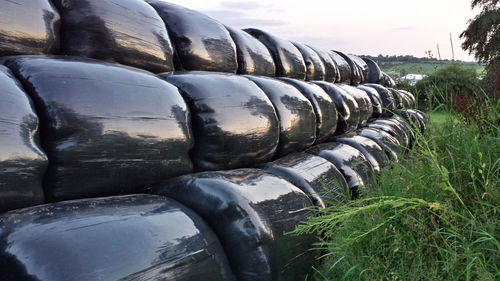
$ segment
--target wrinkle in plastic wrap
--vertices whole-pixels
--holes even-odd
[[[306,76],[305,81],[319,80],[320,81],[325,80],[325,67],[321,59],[317,53],[309,47],[305,45],[295,42],[291,42],[301,53],[305,63],[306,69]]]
[[[62,202],[12,211],[0,216],[0,275],[3,280],[38,280],[42,281],[65,280],[178,280],[188,281],[211,280],[234,281],[227,259],[215,234],[197,214],[174,200],[154,195],[129,195],[103,198],[78,200]]]

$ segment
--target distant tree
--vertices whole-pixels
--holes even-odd
[[[460,38],[465,40],[462,45],[463,49],[474,55],[477,60],[481,62],[487,62],[498,61],[500,58],[500,5],[499,7],[500,0],[472,0],[471,8],[482,8],[482,10],[474,19],[470,20],[467,29],[461,33]]]

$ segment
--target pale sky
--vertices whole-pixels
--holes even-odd
[[[176,4],[202,12],[224,24],[237,28],[257,27],[283,38],[327,49],[334,49],[357,55],[412,55],[418,57],[426,57],[425,51],[431,50],[435,57],[438,57],[437,44],[439,44],[442,59],[452,59],[450,39],[450,32],[452,35],[456,60],[474,61],[473,57],[461,49],[459,35],[467,27],[467,21],[475,16],[480,10],[470,10],[470,0],[343,0],[329,1],[307,0],[277,0],[271,1],[255,0],[245,1],[227,0],[165,0]]]

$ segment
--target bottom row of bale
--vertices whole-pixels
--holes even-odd
[[[399,158],[414,142],[417,135],[425,130],[427,119],[423,113],[413,110],[400,110],[394,117],[374,120],[354,133],[337,136],[330,142],[313,146],[304,152],[291,154],[255,168],[208,172],[185,175],[149,187],[150,194],[141,194],[66,201],[11,211],[0,216],[0,275],[2,280],[204,280],[210,281],[227,280],[261,281],[268,280],[303,280],[319,254],[311,249],[318,238],[314,236],[287,234],[313,214],[312,206],[327,207],[331,202],[354,199],[362,194],[364,188],[376,185],[374,175]]]

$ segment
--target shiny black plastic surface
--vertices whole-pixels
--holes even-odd
[[[373,113],[373,106],[370,98],[367,93],[362,90],[356,88],[356,87],[341,83],[337,85],[345,91],[355,99],[358,105],[359,111],[359,126],[365,126],[370,118],[372,117]]]
[[[364,86],[370,87],[375,89],[378,93],[382,102],[382,116],[389,117],[387,116],[392,116],[394,112],[396,109],[396,103],[394,98],[391,92],[385,87],[377,84],[367,83],[368,84],[364,84]]]
[[[365,76],[365,83],[377,83],[377,84],[381,82],[383,78],[382,72],[380,68],[376,62],[368,58],[362,58],[365,63],[367,64],[368,68],[368,75],[367,79]]]
[[[43,178],[48,162],[47,157],[40,147],[39,142],[39,119],[35,112],[31,99],[27,96],[19,82],[13,76],[10,70],[0,65],[0,179],[0,213],[10,210],[34,205],[43,203],[44,197],[42,183]]]
[[[384,118],[385,119],[380,118],[378,119],[373,121],[369,126],[378,124],[387,126],[391,127],[396,134],[397,135],[392,135],[397,138],[404,147],[409,147],[411,142],[411,136],[408,135],[408,131],[403,124],[400,123],[394,119]]]
[[[335,64],[336,64],[338,71],[338,77],[335,82],[338,83],[350,83],[351,81],[351,69],[347,61],[341,56],[340,55],[333,51],[327,51],[327,53]]]
[[[371,129],[374,129],[383,131],[395,138],[398,142],[400,144],[401,150],[408,148],[407,143],[408,145],[408,139],[406,134],[403,134],[393,126],[385,125],[387,124],[373,123],[369,123],[367,127]]]
[[[207,172],[182,176],[154,187],[155,192],[171,197],[179,201],[196,212],[205,220],[218,236],[228,257],[233,272],[239,281],[302,281],[314,262],[315,252],[309,250],[315,240],[312,236],[299,236],[284,233],[294,230],[295,226],[304,221],[312,214],[306,207],[311,206],[312,202],[305,193],[285,180],[259,169],[239,169],[228,171]]]
[[[358,126],[360,118],[360,113],[358,105],[355,99],[344,90],[338,86],[334,84],[326,82],[318,81],[312,82],[319,86],[331,97],[335,104],[337,108],[338,115],[338,119],[337,128],[335,134],[341,134],[346,132],[355,130]]]
[[[280,128],[279,142],[275,157],[279,157],[293,152],[300,151],[310,146],[315,142],[316,136],[316,118],[314,110],[310,101],[298,90],[293,86],[279,80],[265,77],[245,76],[259,86],[269,98],[274,106],[279,120]]]
[[[401,116],[406,124],[423,134],[426,129],[426,118],[424,113],[409,109],[407,110],[397,110],[396,113],[397,115]]]
[[[377,91],[373,88],[367,86],[361,85],[357,87],[357,88],[364,91],[369,97],[371,101],[372,105],[373,112],[371,117],[376,118],[381,116],[382,114],[382,102],[380,96]]]
[[[358,68],[359,72],[360,70],[361,79],[361,83],[367,83],[368,78],[369,74],[369,68],[366,62],[361,58],[357,56],[353,55],[348,55],[348,56]]]
[[[31,57],[14,57],[6,62],[21,82],[33,100],[40,119],[42,146],[49,158],[49,167],[44,180],[44,189],[49,200],[61,200],[139,192],[145,185],[192,171],[192,165],[187,153],[192,145],[189,111],[177,88],[147,72],[114,64],[102,63],[93,60],[63,57],[59,58]]]
[[[275,76],[276,70],[273,59],[267,47],[258,40],[246,32],[245,31],[225,26],[230,33],[231,36],[236,45],[238,69],[237,73],[242,74],[257,75],[273,77]]]
[[[333,163],[342,174],[346,180],[351,191],[352,198],[356,198],[360,194],[361,190],[371,183],[373,179],[372,176],[374,172],[372,166],[363,154],[358,150],[351,146],[341,143],[331,142],[317,145],[307,150],[307,152],[321,157]]]
[[[304,60],[300,52],[291,42],[272,35],[264,31],[252,28],[243,30],[256,38],[268,48],[273,58],[276,68],[276,77],[286,77],[304,80],[306,76],[306,68]]]
[[[276,150],[279,139],[279,124],[277,115],[272,103],[263,91],[256,85],[244,77],[230,74],[203,72],[179,72],[172,75],[160,75],[164,79],[177,86],[188,103],[192,117],[192,126],[194,135],[195,145],[190,154],[196,171],[217,170],[246,167],[250,167],[257,163],[262,163],[271,160]]]
[[[363,81],[362,74],[359,68],[348,55],[343,53],[339,51],[333,51],[333,52],[338,54],[339,55],[346,61],[348,65],[350,70],[350,80],[348,81],[343,81],[355,86],[359,85]]]
[[[348,186],[346,180],[334,165],[330,162],[323,158],[306,153],[293,153],[269,163],[264,164],[261,168],[288,181],[299,188],[311,198],[315,205],[325,208],[330,203],[339,201],[344,202],[346,198]]]
[[[406,97],[405,97],[396,90],[392,88],[388,88],[394,98],[395,102],[396,109],[400,109],[407,108],[407,104]]]
[[[14,55],[24,55],[50,54],[58,51],[60,42],[59,34],[60,22],[60,16],[49,0],[0,0],[0,57]]]
[[[309,81],[316,80],[320,81],[325,80],[325,67],[320,57],[314,50],[307,46],[296,42],[291,42],[301,53],[305,63],[306,69],[306,76],[305,80]]]
[[[237,69],[236,46],[226,28],[220,23],[202,13],[173,4],[157,0],[146,0],[146,2],[153,6],[164,21],[175,49],[175,53],[174,62],[176,70],[189,70],[214,71],[236,73]]]
[[[401,154],[402,148],[398,140],[386,132],[379,129],[371,128],[362,128],[357,131],[358,135],[368,138],[375,142],[384,149],[389,160],[396,162],[398,161],[398,154]]]
[[[386,87],[391,87],[391,88],[395,87],[395,82],[392,77],[391,77],[387,74],[384,72],[382,72],[382,75],[383,77],[381,81],[383,82],[381,84]]]
[[[318,48],[312,46],[308,46],[316,52],[320,58],[323,64],[325,71],[325,75],[324,80],[328,82],[331,82],[340,81],[340,74],[336,64],[328,54],[327,52]]]
[[[403,90],[398,90],[398,92],[399,92],[407,97],[409,101],[409,106],[406,108],[414,108],[416,105],[416,101],[414,95],[410,92]]]
[[[189,281],[210,280],[231,281],[235,280],[229,268],[228,261],[216,236],[203,220],[192,211],[175,201],[164,197],[153,195],[131,195],[69,201],[17,210],[0,216],[0,275],[2,280],[48,280],[178,280]]]
[[[406,122],[404,118],[397,114],[394,114],[392,117],[388,118],[379,118],[382,120],[386,120],[394,123],[398,125],[404,131],[407,136],[409,141],[408,144],[410,148],[412,147],[414,142],[416,138],[415,131],[413,130],[411,125]]]
[[[61,14],[62,21],[61,30],[61,54],[93,58],[106,61],[117,62],[122,64],[136,67],[157,73],[173,70],[173,49],[165,26],[162,20],[152,7],[140,0],[122,0],[118,2],[113,0],[52,0]]]
[[[320,87],[312,83],[311,83],[289,78],[278,78],[281,80],[297,88],[312,104],[316,117],[316,143],[324,142],[334,134],[337,128],[338,116],[336,105],[330,96]]]
[[[337,137],[333,139],[333,141],[349,145],[355,148],[361,152],[370,163],[374,171],[378,173],[385,167],[389,164],[389,160],[386,155],[382,147],[375,142],[368,138],[352,133],[350,134],[342,135]]]

